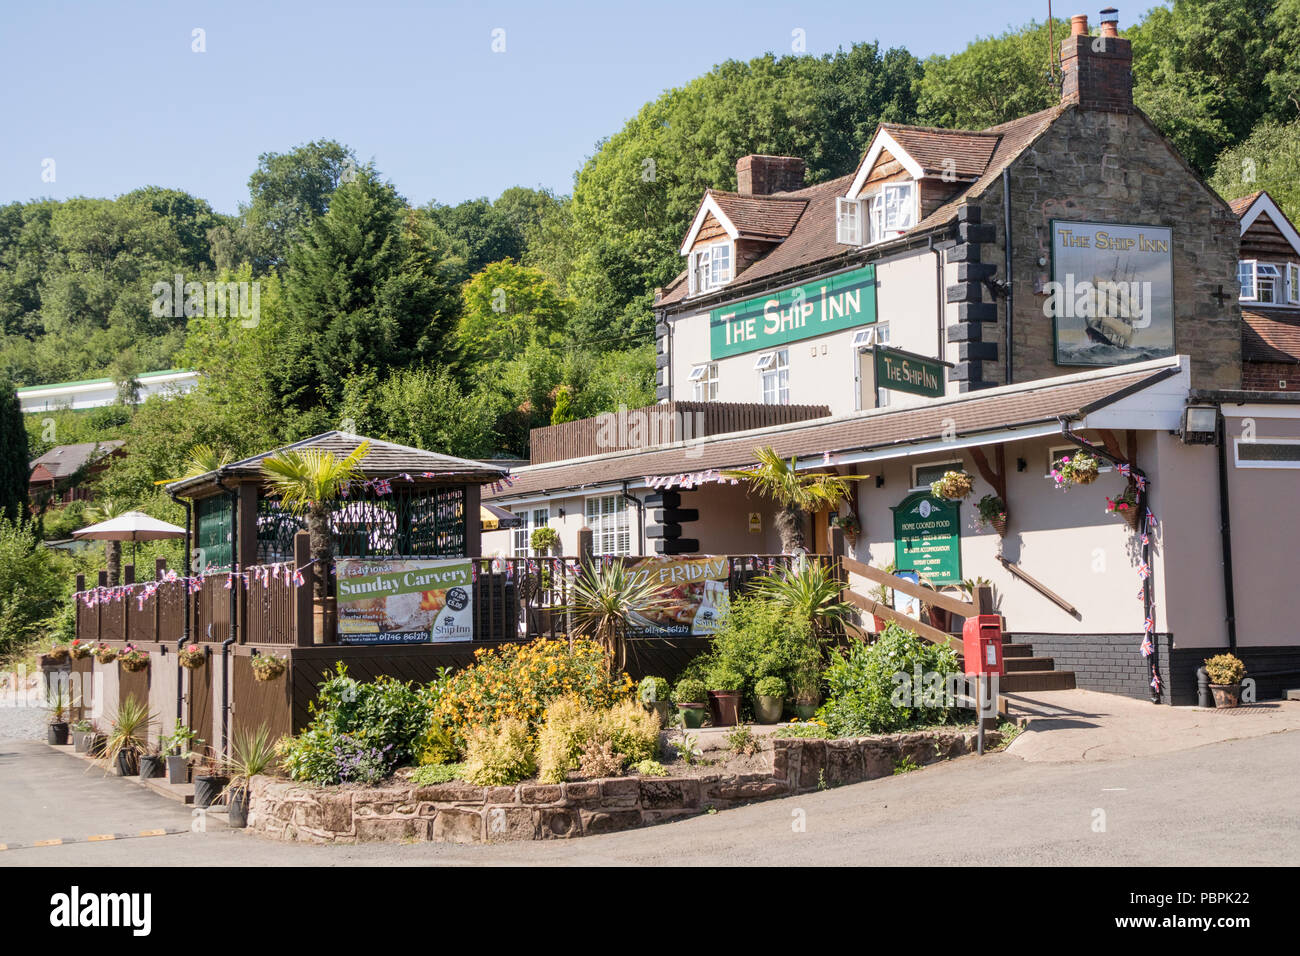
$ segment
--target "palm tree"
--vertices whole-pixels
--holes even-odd
[[[787,462],[770,447],[754,449],[759,464],[751,468],[721,471],[722,478],[746,480],[751,489],[772,500],[778,507],[776,524],[783,552],[787,554],[805,550],[804,526],[806,515],[824,508],[836,508],[849,494],[849,481],[860,480],[868,476],[841,476],[830,473],[799,473],[794,456]]]
[[[119,517],[131,509],[121,499],[106,498],[86,510],[86,517],[92,525]],[[115,540],[104,540],[107,578],[109,586],[117,586],[120,580],[121,568],[122,542]]]
[[[349,483],[363,477],[359,464],[369,452],[369,441],[364,441],[342,460],[331,452],[314,449],[285,451],[263,460],[262,472],[271,490],[280,496],[281,507],[293,514],[306,517],[312,557],[317,569],[315,576],[315,596],[318,603],[324,603],[327,597],[329,567],[333,556],[329,517],[331,505],[338,500]]]
[[[227,449],[220,449],[205,443],[193,445],[186,456],[184,464],[185,472],[177,478],[164,479],[154,482],[155,485],[168,484],[216,471],[234,461],[234,457]]]
[[[565,609],[571,616],[573,633],[592,637],[605,649],[611,672],[623,670],[627,657],[626,630],[627,618],[634,611],[649,607],[657,600],[662,588],[650,575],[640,576],[621,561],[616,560],[606,566],[598,566],[585,561],[574,583],[569,606]]]

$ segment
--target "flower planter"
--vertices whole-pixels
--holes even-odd
[[[253,657],[250,665],[252,669],[254,679],[260,682],[271,682],[284,674],[287,668],[287,663],[284,659],[270,655],[260,654]]]
[[[175,755],[167,755],[166,760],[168,783],[175,785],[180,785],[188,782],[188,761],[183,757]]]
[[[740,691],[710,690],[708,694],[710,715],[715,726],[733,726],[739,723],[739,716],[741,697]]]
[[[795,702],[794,707],[797,717],[801,720],[809,720],[815,717],[820,704],[819,698],[798,698]]]
[[[238,790],[233,790],[227,794],[228,826],[232,828],[247,828],[248,796],[248,791],[246,787]]]
[[[1240,699],[1242,683],[1234,684],[1210,684],[1209,687],[1213,696],[1216,708],[1234,708],[1240,706]]]
[[[52,649],[43,656],[44,660],[55,666],[61,665],[67,662],[69,658],[68,648]]]
[[[1005,537],[1007,533],[1007,519],[1004,517],[995,517],[989,520],[992,527],[999,536]]]
[[[136,776],[139,770],[137,753],[124,750],[118,753],[115,762],[116,771],[119,776]]]
[[[684,726],[689,729],[695,729],[702,726],[708,710],[707,706],[704,702],[678,703],[679,710],[682,716]]]
[[[671,715],[671,702],[665,701],[643,702],[642,707],[648,712],[654,713],[658,716],[661,729],[667,727],[669,719]]]
[[[119,657],[118,661],[122,669],[129,672],[136,673],[141,672],[148,668],[150,663],[148,659],[141,660],[130,658],[125,658]]]
[[[95,735],[92,731],[75,731],[71,733],[71,738],[74,748],[74,752],[80,754],[84,754],[89,752]]]
[[[181,666],[187,669],[194,670],[205,666],[207,658],[206,652],[201,649],[193,650],[185,649],[178,652],[178,661]]]
[[[143,779],[149,779],[162,777],[164,773],[164,757],[155,755],[144,755],[139,758],[139,776]]]
[[[959,501],[969,496],[973,490],[973,476],[963,471],[948,471],[939,479],[931,484],[931,492],[932,496],[949,500]]]
[[[67,744],[69,739],[69,724],[66,722],[54,722],[47,725],[47,740],[49,744],[54,745],[62,746]]]
[[[194,807],[205,808],[213,805],[229,782],[229,777],[210,775],[196,775],[194,779]]]
[[[775,724],[779,722],[783,712],[784,699],[780,696],[758,695],[755,698],[755,718],[758,723],[768,725]]]

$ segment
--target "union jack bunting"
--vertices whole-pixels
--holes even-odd
[[[1152,510],[1148,506],[1145,518],[1147,527],[1153,529],[1156,525],[1156,518]]]
[[[1150,544],[1150,539],[1149,534],[1144,532],[1141,536],[1140,540],[1142,545],[1145,546]]]
[[[1146,478],[1140,474],[1137,474],[1134,479],[1138,490],[1140,492],[1145,490],[1148,482]]]
[[[224,586],[226,590],[227,589],[232,589],[234,580],[234,573],[232,572],[228,574],[227,580]]]
[[[1155,625],[1153,616],[1148,615],[1144,620],[1144,631],[1149,635],[1154,632]],[[1150,638],[1146,637],[1146,644],[1149,644]]]
[[[1154,646],[1149,636],[1145,636],[1141,646],[1141,653],[1143,657],[1150,657],[1154,652]]]
[[[1162,682],[1159,673],[1153,669],[1152,674],[1152,678],[1150,682],[1150,687],[1158,694],[1162,692]]]
[[[1144,562],[1140,564],[1138,571],[1140,577],[1145,580],[1151,576],[1151,569],[1148,563]]]
[[[1115,466],[1117,471],[1121,476],[1130,477],[1132,473],[1132,468],[1130,464],[1126,463],[1119,463]]]

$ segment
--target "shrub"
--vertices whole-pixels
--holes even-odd
[[[453,763],[445,763],[443,764],[431,764],[418,767],[412,772],[411,781],[420,785],[434,785],[448,782],[462,778],[465,771],[463,764]]]
[[[534,744],[528,722],[516,717],[508,717],[492,725],[475,727],[471,730],[467,744],[467,756],[464,766],[465,780],[480,786],[502,786],[511,785],[532,776],[537,770]]]
[[[620,702],[607,710],[601,715],[603,728],[607,731],[614,749],[626,762],[635,763],[655,757],[658,751],[658,741],[661,728],[657,714],[646,711],[633,702]]]
[[[673,701],[680,706],[684,704],[697,704],[705,702],[707,698],[707,689],[703,681],[695,678],[684,678],[678,682],[673,693]]]
[[[578,769],[581,776],[585,778],[599,778],[616,776],[622,773],[625,759],[617,753],[611,741],[603,735],[598,735],[587,742],[579,758]]]
[[[734,599],[720,621],[709,651],[691,663],[686,676],[703,676],[709,683],[709,689],[736,690],[751,698],[758,679],[769,676],[779,677],[791,685],[802,670],[820,669],[822,661],[820,646],[810,624],[792,613],[781,603],[755,596]],[[721,687],[715,680],[720,669],[732,670],[740,676],[740,681],[729,687]]]
[[[792,722],[789,726],[778,728],[772,736],[782,738],[799,738],[832,739],[836,736],[822,723],[811,720],[811,722]]]
[[[567,696],[556,701],[547,709],[538,740],[538,776],[544,783],[562,782],[572,770],[578,769],[585,776],[607,776],[622,770],[624,765],[650,759],[657,755],[659,726],[658,715],[643,710],[636,702],[625,701],[603,710],[589,706],[575,696]],[[612,757],[617,757],[617,766],[610,770]]]
[[[753,583],[755,596],[779,605],[788,616],[807,623],[812,628],[831,629],[852,616],[853,610],[842,598],[843,584],[835,575],[829,565],[816,561],[801,560],[774,573],[758,578]]]
[[[459,750],[464,751],[472,728],[510,718],[522,720],[534,732],[540,725],[547,706],[562,695],[573,694],[592,706],[605,707],[630,696],[633,684],[627,674],[609,675],[606,658],[599,645],[587,640],[576,640],[571,651],[568,641],[540,639],[525,645],[512,644],[476,652],[476,663],[449,678],[433,712]]]
[[[725,738],[729,750],[736,756],[747,756],[755,754],[761,750],[761,742],[748,725],[740,725],[728,733]]]
[[[535,554],[543,556],[550,555],[554,549],[560,545],[560,537],[558,531],[554,528],[548,526],[536,528],[530,535],[530,547]]]
[[[539,779],[545,783],[557,783],[563,781],[569,772],[577,767],[579,759],[587,742],[594,736],[597,723],[596,713],[575,696],[565,696],[552,703],[547,709],[538,740],[538,757]]]
[[[773,676],[768,676],[759,679],[755,684],[755,692],[756,696],[779,697],[784,698],[788,690],[786,682],[779,677]]]
[[[848,737],[901,730],[910,726],[943,723],[953,711],[942,688],[935,688],[937,678],[928,675],[947,675],[957,671],[956,654],[950,647],[931,644],[892,622],[875,643],[869,646],[856,642],[845,651],[835,656],[825,675],[830,691],[829,698],[819,713],[835,736]],[[917,672],[925,677],[923,687],[914,687]]]
[[[738,669],[727,664],[719,664],[710,669],[708,683],[711,690],[718,691],[740,691],[745,685],[745,675]]]
[[[38,541],[30,525],[17,524],[0,515],[0,659],[20,650],[38,635],[43,623],[59,608],[67,589],[67,559]],[[53,628],[60,639],[66,639],[69,633],[66,622]],[[63,615],[73,613],[64,608]]]
[[[643,776],[663,777],[668,775],[667,769],[657,760],[644,760],[633,765],[631,769]]]
[[[641,681],[638,690],[638,699],[644,703],[654,703],[668,700],[670,691],[668,681],[662,677],[648,676]]]
[[[1205,660],[1204,664],[1211,684],[1230,685],[1240,683],[1246,674],[1246,669],[1244,663],[1234,655],[1229,653],[1215,656]]]

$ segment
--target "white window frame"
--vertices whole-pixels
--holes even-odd
[[[864,223],[866,208],[862,200],[839,197],[836,204],[836,243],[858,246],[864,244]]]
[[[692,250],[688,260],[690,289],[692,294],[699,294],[720,288],[730,282],[734,274],[734,244],[729,241],[722,241]]]
[[[1238,278],[1240,286],[1239,300],[1264,305],[1287,305],[1289,294],[1289,268],[1285,274],[1278,264],[1251,259],[1239,260]],[[1268,281],[1272,294],[1266,299],[1261,297],[1262,281]],[[1246,280],[1249,276],[1249,294],[1247,294]]]
[[[1295,460],[1242,460],[1239,447],[1243,444],[1264,444],[1300,446],[1300,439],[1290,438],[1263,438],[1257,437],[1250,442],[1240,438],[1234,438],[1234,467],[1246,469],[1300,470],[1300,447],[1297,447]]]
[[[865,403],[863,392],[863,383],[860,377],[860,358],[862,353],[876,346],[888,345],[890,340],[889,323],[879,321],[857,330],[851,343],[851,356],[853,363],[852,374],[855,380],[856,402],[857,410],[863,410]],[[883,408],[889,406],[891,390],[886,388],[876,388],[876,408]]]
[[[512,513],[523,519],[522,523],[517,527],[511,530],[511,552],[513,557],[522,558],[535,557],[531,544],[531,533],[538,528],[549,526],[550,512],[549,507],[543,508],[531,508],[525,507],[521,510]]]
[[[761,355],[755,367],[759,372],[759,387],[761,402],[766,405],[790,405],[789,364],[789,349],[785,348]]]
[[[951,470],[965,470],[963,462],[959,458],[949,460],[938,460],[916,463],[911,466],[911,487],[908,493],[917,491],[930,490],[930,482],[921,482],[918,476],[921,469],[943,468],[945,472]]]
[[[632,533],[629,504],[620,494],[587,497],[584,502],[584,516],[587,528],[592,531],[592,551],[595,556],[625,556],[631,554]]]
[[[1051,478],[1051,472],[1053,463],[1065,455],[1086,451],[1075,445],[1067,444],[1049,447],[1043,474],[1047,478]],[[1101,457],[1097,457],[1099,473],[1107,473],[1114,470],[1114,466]]]
[[[919,193],[915,180],[896,183],[886,183],[868,198],[869,245],[894,238],[915,227],[918,221],[918,199]],[[908,194],[906,199],[895,198],[891,204],[891,198],[905,192]],[[899,214],[905,209],[908,215],[904,220]]]
[[[719,385],[719,368],[716,362],[698,364],[693,367],[688,379],[693,386],[693,401],[716,401],[718,397]]]
[[[1289,305],[1300,305],[1300,264],[1285,262],[1286,288],[1285,302]]]

